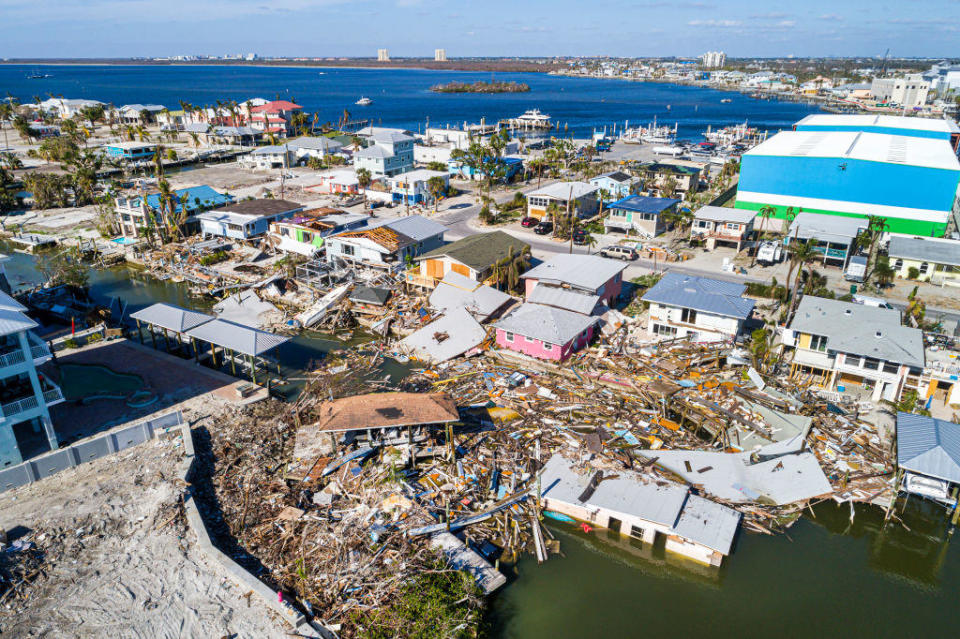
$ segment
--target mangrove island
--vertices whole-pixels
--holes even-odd
[[[530,88],[528,84],[515,82],[494,82],[479,81],[471,83],[453,81],[445,84],[439,84],[431,87],[431,91],[441,93],[514,93],[529,92]]]

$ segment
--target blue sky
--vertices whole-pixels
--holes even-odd
[[[0,57],[111,57],[254,52],[262,55],[373,56],[378,47],[387,47],[393,56],[431,56],[434,48],[445,47],[449,56],[502,55],[540,56],[561,55],[615,55],[619,56],[694,55],[719,48],[734,56],[877,56],[889,47],[893,56],[960,56],[960,0],[920,0],[868,2],[864,0],[804,0],[792,3],[749,0],[593,0],[467,0],[459,3],[431,0],[0,0]]]

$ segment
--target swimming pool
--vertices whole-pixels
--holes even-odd
[[[60,364],[61,387],[66,399],[71,400],[79,400],[89,397],[100,395],[115,395],[121,398],[128,396],[141,389],[145,384],[143,379],[138,375],[127,373],[118,373],[105,366],[93,364]]]
[[[120,237],[111,240],[112,242],[117,243],[123,245],[130,245],[138,243],[137,239],[124,237]]]

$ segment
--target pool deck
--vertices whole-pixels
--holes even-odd
[[[61,442],[71,441],[107,431],[127,423],[150,415],[167,413],[177,409],[194,409],[208,403],[243,404],[259,401],[267,397],[266,389],[261,389],[249,397],[241,400],[236,387],[249,383],[183,359],[125,339],[94,343],[78,349],[57,351],[57,362],[62,363],[105,366],[118,373],[136,374],[145,381],[144,387],[157,395],[158,400],[150,405],[138,408],[129,407],[124,400],[95,400],[87,404],[69,400],[50,408],[51,418]],[[59,383],[60,379],[56,364],[48,362],[40,369]]]

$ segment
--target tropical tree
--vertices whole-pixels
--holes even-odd
[[[878,287],[881,289],[890,285],[893,281],[896,275],[895,269],[890,265],[888,257],[879,257],[873,271],[873,276],[875,277]]]
[[[677,182],[673,175],[669,174],[660,184],[659,189],[661,196],[667,198],[672,198],[676,195],[678,186]]]
[[[515,252],[512,243],[508,248],[508,255],[494,263],[494,275],[498,287],[505,288],[509,291],[516,291],[521,280],[521,276],[530,266],[530,250],[529,246],[524,246],[520,252]]]
[[[359,189],[364,193],[364,208],[365,210],[367,205],[366,190],[370,185],[372,180],[372,174],[367,168],[361,168],[356,171],[356,175],[358,182]]]
[[[427,188],[433,198],[434,208],[434,212],[436,213],[438,209],[438,204],[440,196],[446,192],[447,184],[443,177],[439,176],[433,176],[427,180]]]
[[[427,164],[426,169],[434,171],[440,171],[447,172],[448,168],[447,164],[439,161],[432,161]]]
[[[79,115],[85,120],[89,122],[91,128],[95,129],[97,122],[105,121],[106,113],[105,109],[103,105],[93,105],[84,107],[79,110]]]
[[[788,245],[787,250],[790,256],[790,271],[788,271],[788,282],[790,273],[796,267],[790,302],[790,311],[789,315],[791,317],[797,302],[799,284],[804,267],[810,265],[810,276],[811,280],[813,276],[812,269],[812,264],[820,254],[816,251],[812,242],[808,241],[794,240]]]
[[[535,158],[528,162],[528,166],[531,171],[537,175],[537,188],[540,187],[543,170],[547,165],[546,159],[541,158]]]
[[[758,216],[761,220],[761,239],[765,239],[770,225],[770,220],[776,213],[775,207],[769,205],[765,205],[759,209]]]
[[[39,137],[38,131],[30,126],[30,122],[26,118],[21,115],[16,115],[13,119],[12,124],[13,128],[17,131],[21,138],[29,143],[35,138]]]

